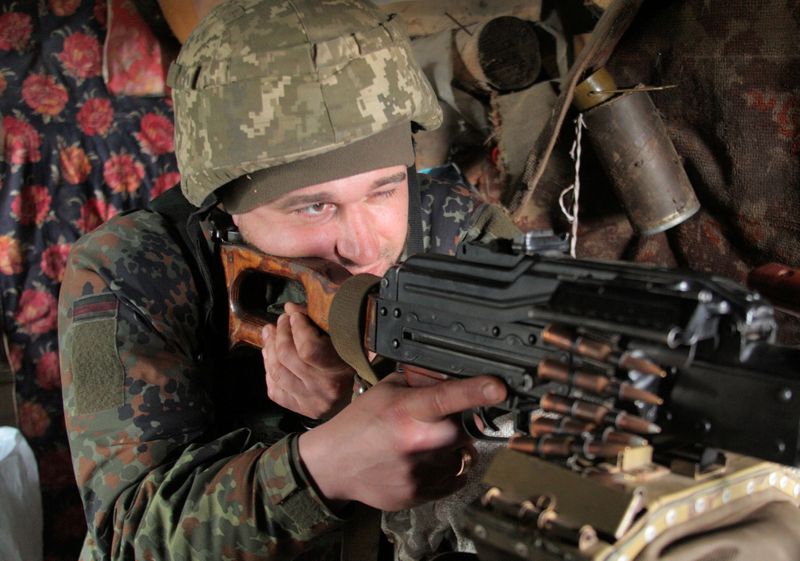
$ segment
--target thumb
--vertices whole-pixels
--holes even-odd
[[[494,405],[505,399],[507,391],[503,382],[498,378],[490,376],[479,376],[465,379],[449,380],[435,385],[414,388],[406,397],[406,411],[415,419],[426,422],[435,422],[455,413],[474,408]]]
[[[286,302],[284,305],[284,309],[286,313],[294,313],[298,312],[308,315],[307,305],[298,304],[293,302]]]

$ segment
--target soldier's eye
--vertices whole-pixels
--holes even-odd
[[[316,203],[311,205],[297,209],[292,212],[299,214],[309,216],[317,216],[323,214],[334,206],[330,203]]]
[[[387,199],[392,197],[397,194],[398,191],[397,188],[390,189],[379,191],[373,194],[373,198],[382,199]]]

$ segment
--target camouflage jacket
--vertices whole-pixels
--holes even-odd
[[[242,390],[243,371],[232,363],[212,363],[206,357],[205,331],[196,271],[162,215],[146,209],[117,216],[79,241],[72,250],[59,301],[59,339],[65,412],[74,468],[89,528],[80,559],[149,560],[291,559],[310,547],[333,539],[342,521],[315,492],[297,455],[297,424],[281,422],[292,416],[264,398],[257,404],[266,418],[275,420],[270,431],[228,421],[247,399],[244,394],[266,394],[260,360],[253,363],[253,379],[262,385],[259,391]],[[510,224],[499,209],[483,204],[468,188],[425,178],[421,182],[425,250],[452,252],[460,238],[486,236],[498,224]],[[227,387],[235,399],[225,400],[221,387]]]

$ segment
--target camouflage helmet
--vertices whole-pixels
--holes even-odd
[[[402,127],[410,143],[410,121],[426,129],[438,127],[442,115],[434,92],[413,57],[408,37],[397,18],[386,15],[371,3],[353,0],[227,0],[202,19],[187,40],[169,71],[175,114],[175,145],[183,192],[191,203],[200,206],[209,194],[235,179],[318,156],[356,143],[363,145]]]

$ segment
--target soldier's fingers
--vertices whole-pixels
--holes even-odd
[[[424,492],[420,493],[420,502],[423,503],[428,502],[449,496],[456,492],[465,486],[467,482],[466,477],[446,477],[434,487],[425,490]]]
[[[284,311],[289,314],[296,313],[301,313],[307,315],[307,306],[303,305],[292,302],[286,302],[284,305]]]
[[[275,338],[277,331],[277,323],[266,323],[263,327],[261,332],[262,338],[262,350],[265,348],[270,347],[274,350],[275,344]]]
[[[261,352],[265,367],[269,356],[274,353],[274,347],[275,325],[267,323],[261,330],[262,342],[262,347]]]
[[[297,375],[289,359],[289,355],[294,355],[297,363],[293,345],[280,344],[279,340],[286,338],[286,328],[281,329],[281,323],[288,323],[279,319],[279,324],[267,326],[267,336],[262,351],[268,386],[285,388],[292,391],[302,391],[305,387],[304,382]]]
[[[452,480],[456,478],[463,479],[477,460],[478,455],[477,451],[471,442],[466,441],[436,452],[437,458],[436,467],[431,475],[431,481],[437,484],[452,484]]]
[[[467,481],[467,475],[475,458],[468,447],[460,447],[434,451],[428,454],[429,459],[419,465],[418,472],[423,474],[424,483],[420,489],[419,499],[432,500],[446,496],[461,488]]]
[[[279,317],[276,327],[274,354],[275,359],[279,364],[290,372],[302,382],[303,387],[298,389],[305,391],[308,387],[312,387],[319,382],[313,378],[318,378],[319,373],[316,367],[308,364],[300,357],[297,351],[295,337],[290,323],[288,314],[284,314]]]
[[[292,330],[288,314],[284,313],[277,320],[275,333],[274,344],[275,354],[279,361],[293,371],[299,374],[305,369],[305,365],[298,355]]]
[[[494,405],[502,401],[506,395],[506,388],[502,381],[496,377],[486,376],[480,376],[466,379],[453,380],[426,387],[416,388],[405,397],[405,409],[413,417],[419,420],[429,422],[435,422],[455,413],[474,408]]]
[[[345,365],[334,349],[329,337],[320,331],[316,325],[303,313],[294,312],[289,314],[289,321],[293,340],[299,357],[306,363],[319,369],[340,368]]]

